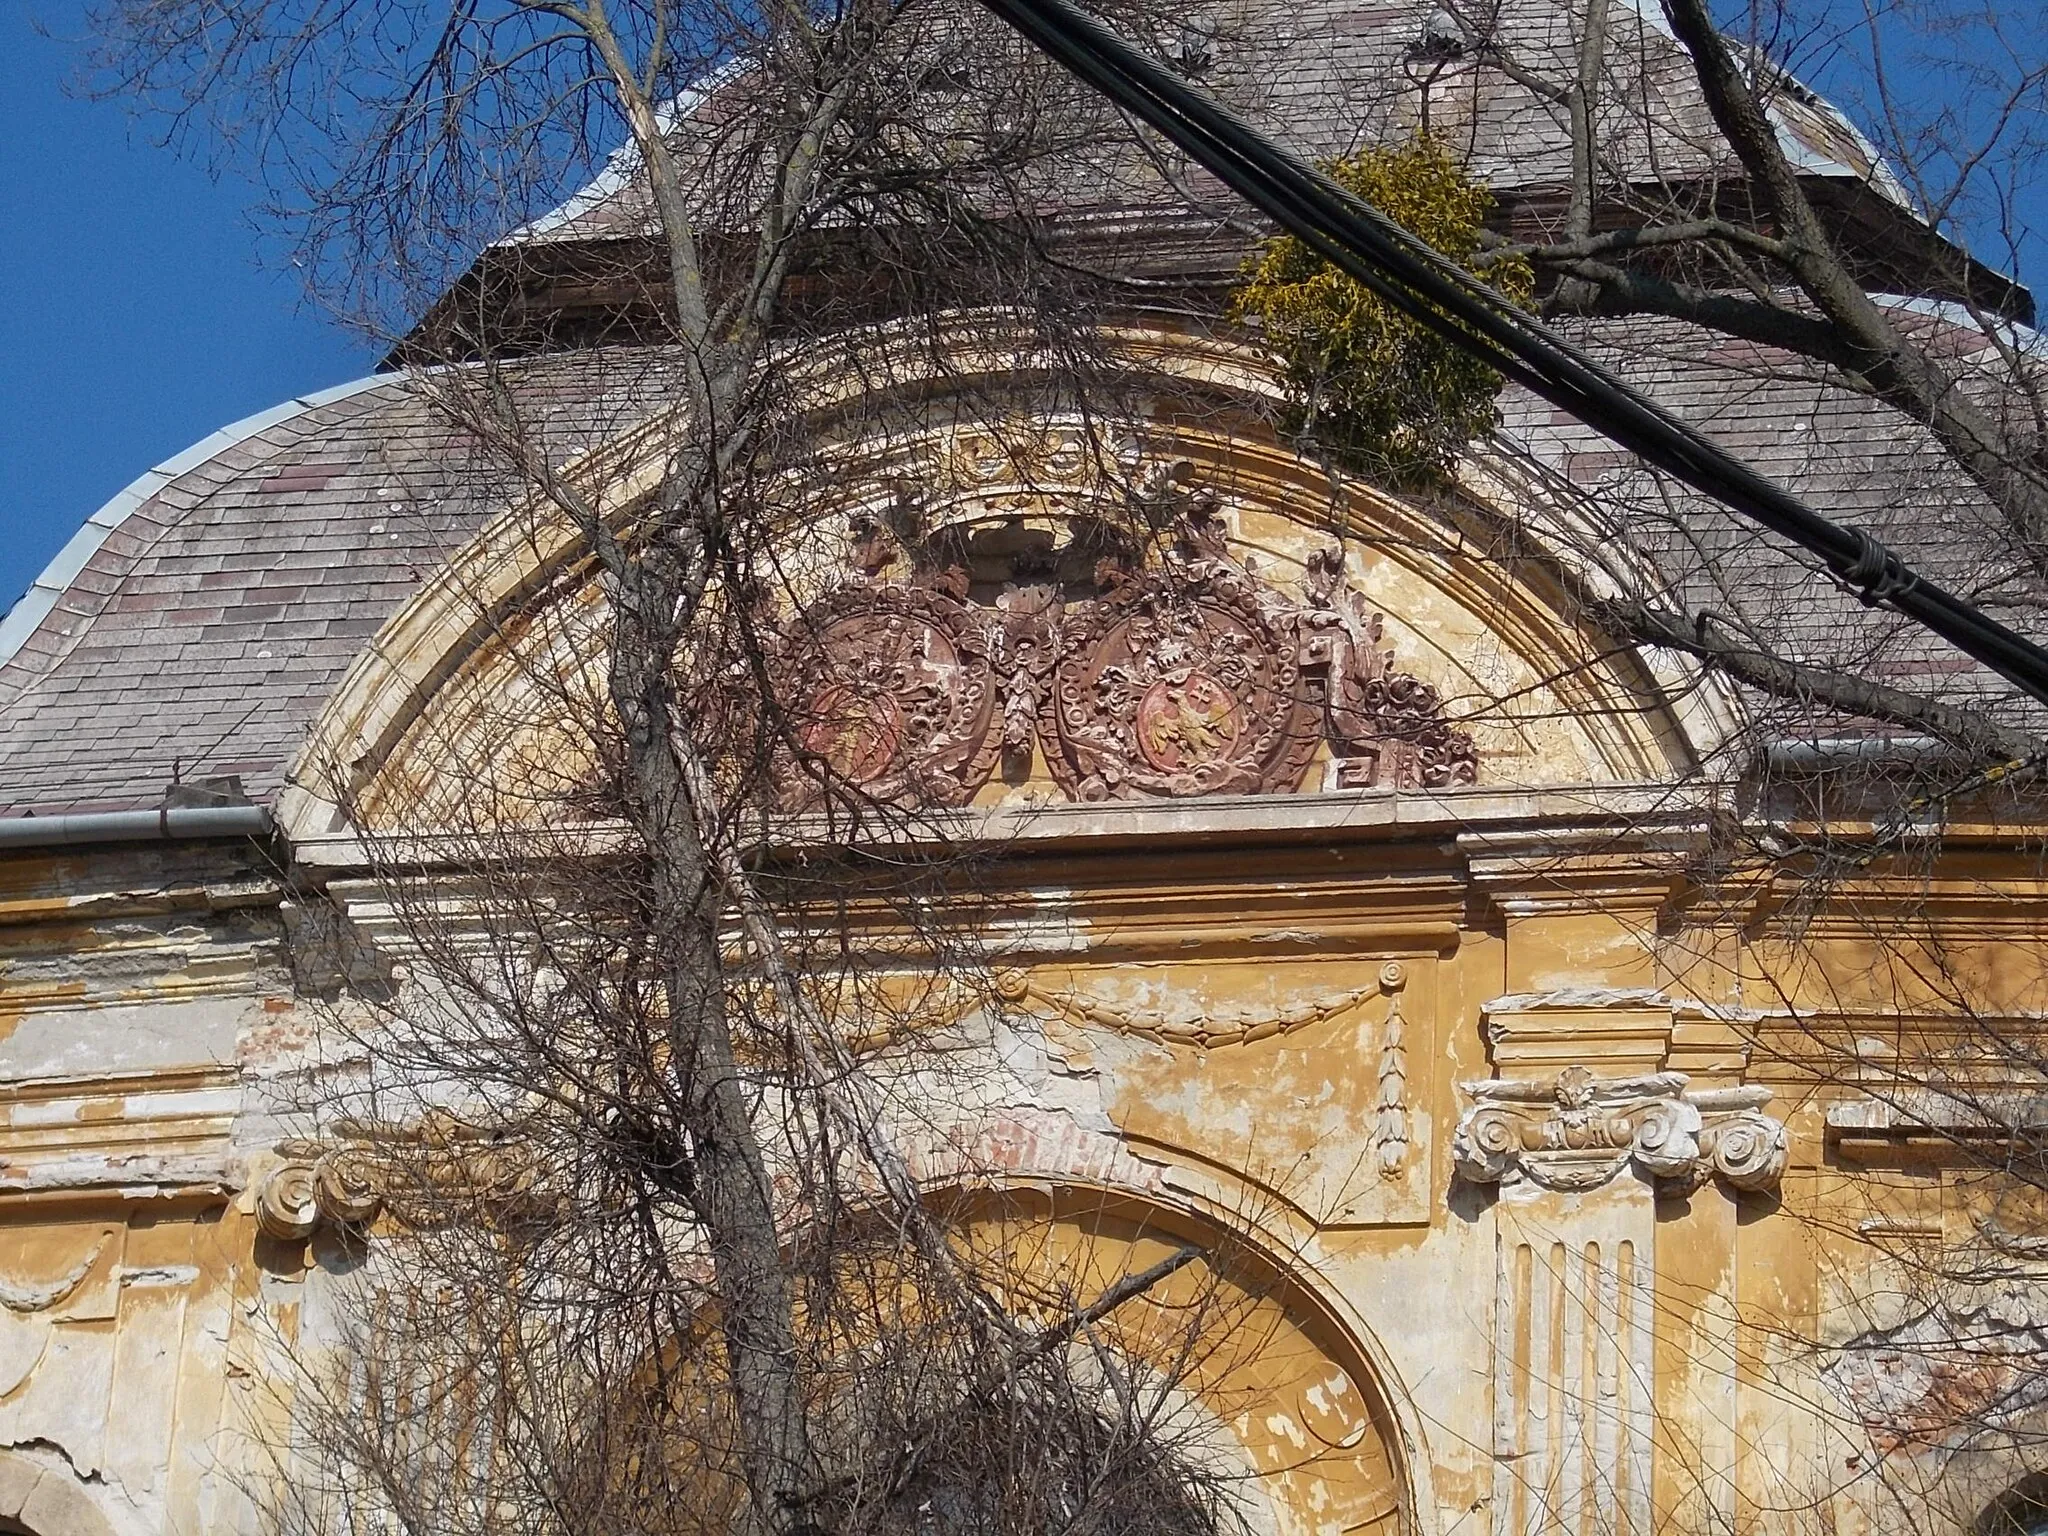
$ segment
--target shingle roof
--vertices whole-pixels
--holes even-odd
[[[504,501],[506,481],[426,400],[395,375],[272,421],[157,484],[91,554],[0,674],[0,815],[155,806],[174,779],[236,773],[258,799],[274,796],[310,721],[356,654],[444,557]],[[1588,324],[1584,335],[1612,366],[1833,516],[1869,528],[1941,581],[1964,593],[2010,594],[2014,566],[1991,511],[1926,434],[1895,414],[1807,377],[1790,360],[1673,324]],[[1512,389],[1502,398],[1504,449],[1540,466],[1613,540],[1646,554],[1683,603],[1747,624],[1795,657],[1850,666],[1904,688],[2006,701],[2003,686],[1894,614],[1866,609],[1778,542],[1718,507],[1653,481],[1631,459],[1542,402]],[[520,395],[563,450],[610,435],[660,402],[671,359],[649,350],[625,360],[572,355],[525,365]]]
[[[1580,339],[1616,372],[1831,519],[1869,531],[1924,576],[1985,607],[2002,622],[2038,639],[2048,638],[2039,603],[2044,584],[2017,556],[2014,534],[1928,431],[1887,407],[1828,384],[1804,360],[1674,322],[1585,323]],[[1819,562],[1717,503],[1650,474],[1629,456],[1543,402],[1513,389],[1503,396],[1503,434],[1573,482],[1583,511],[1651,560],[1674,603],[1692,613],[1709,612],[1792,660],[1842,669],[1913,691],[1989,708],[2015,727],[2040,713],[2000,679],[1890,609],[1869,607],[1817,567]]]
[[[268,413],[147,476],[97,517],[0,633],[19,642],[0,655],[0,814],[154,806],[175,778],[237,774],[258,799],[274,795],[312,717],[364,644],[507,493],[503,475],[395,374]],[[1620,370],[1830,514],[1865,526],[1963,593],[1996,593],[2014,567],[1990,509],[1923,432],[1887,410],[1823,385],[1787,359],[1677,324],[1589,322],[1583,334]],[[1538,401],[1512,391],[1503,398],[1504,437],[1572,494],[1613,540],[1643,550],[1686,604],[1731,615],[1796,654],[1859,666],[1898,685],[2003,698],[2002,687],[1902,620],[1863,608],[1780,546],[1723,511],[1660,486],[1607,444]],[[1428,0],[1357,4],[1311,0],[1285,17],[1265,7],[1258,48],[1221,56],[1217,69],[1270,87],[1260,115],[1291,124],[1315,151],[1335,150],[1413,122],[1420,96],[1407,67]],[[610,348],[522,363],[514,387],[562,450],[599,440],[661,403],[671,358],[657,349]],[[1480,169],[1525,188],[1564,178],[1563,139],[1548,107],[1495,72],[1456,101],[1457,129]],[[1658,152],[1707,155],[1697,103],[1685,97],[1682,67],[1648,23],[1635,30],[1644,86],[1674,142]],[[584,199],[543,233],[549,241],[616,233],[638,220],[629,177]],[[1503,8],[1509,43],[1532,56],[1568,49],[1562,8],[1550,0]],[[1198,241],[1185,225],[1160,241],[1186,260]]]
[[[0,815],[155,806],[176,777],[238,775],[259,800],[275,793],[312,715],[366,642],[449,552],[474,532],[507,491],[503,471],[400,375],[389,375],[262,419],[254,432],[219,435],[125,493],[100,520],[114,524],[89,552],[68,550],[42,579],[62,591],[36,599],[44,611],[0,666]],[[600,379],[583,359],[563,358],[524,369],[519,390],[528,410],[566,448],[595,439],[644,413],[655,374],[612,358]]]
[[[1487,61],[1487,51],[1511,57],[1521,69],[1564,83],[1576,77],[1576,25],[1572,0],[1522,0],[1500,7],[1467,7],[1468,18],[1491,29],[1453,58],[1420,49],[1426,30],[1446,17],[1438,0],[1309,0],[1285,6],[1253,0],[1215,9],[1202,24],[1203,84],[1306,155],[1328,156],[1427,126],[1501,193],[1561,191],[1570,185],[1572,144],[1559,106]],[[1689,62],[1654,3],[1623,3],[1610,14],[1606,106],[1599,125],[1603,175],[1618,183],[1740,171],[1717,135]],[[1866,180],[1884,200],[1906,207],[1904,190],[1869,143],[1839,110],[1789,77],[1777,75],[1783,86],[1769,107],[1794,164],[1814,175]],[[588,186],[551,213],[509,236],[500,245],[553,243],[645,233],[654,229],[652,205],[633,156],[622,153]],[[1089,176],[1056,178],[1046,189],[1062,207],[1179,201],[1146,157],[1131,152],[1096,162]],[[745,72],[731,71],[679,104],[678,116],[718,115],[723,97],[749,88]]]

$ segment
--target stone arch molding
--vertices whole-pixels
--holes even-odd
[[[1436,1528],[1433,1465],[1420,1412],[1370,1323],[1319,1270],[1311,1245],[1302,1235],[1275,1229],[1252,1209],[1232,1209],[1098,1169],[1053,1158],[1000,1176],[978,1175],[968,1185],[927,1177],[969,1229],[986,1220],[1009,1260],[1094,1290],[1148,1267],[1181,1246],[1195,1246],[1205,1257],[1173,1278],[1190,1291],[1216,1284],[1215,1298],[1191,1307],[1185,1294],[1167,1298],[1166,1309],[1181,1315],[1206,1310],[1230,1333],[1219,1349],[1190,1352],[1207,1361],[1170,1389],[1189,1415],[1176,1438],[1212,1470],[1243,1479],[1240,1512],[1263,1536],[1304,1536],[1331,1528],[1378,1536],[1407,1536]]]
[[[997,433],[934,423],[928,396],[914,430],[877,427],[877,400],[863,397],[857,447],[867,470],[835,492],[792,582],[805,633],[837,636],[840,662],[866,663],[881,631],[914,632],[921,656],[943,651],[944,674],[912,679],[935,703],[910,722],[886,699],[844,729],[846,684],[818,657],[806,685],[840,724],[828,746],[877,773],[906,729],[938,754],[957,803],[990,804],[997,760],[1035,735],[1053,799],[1378,787],[1425,788],[1659,782],[1694,771],[1736,723],[1732,702],[1682,660],[1617,647],[1575,615],[1583,598],[1615,590],[1614,569],[1576,553],[1599,546],[1507,456],[1475,456],[1458,493],[1411,499],[1334,483],[1265,426],[1278,386],[1255,355],[1211,340],[1134,330],[1109,339],[1159,381],[1158,407],[1103,435],[1116,464],[1079,450],[1071,421],[1033,416]],[[280,809],[285,828],[300,838],[340,829],[339,803],[416,806],[437,764],[492,765],[530,786],[563,760],[538,721],[597,676],[590,660],[603,632],[603,599],[568,527],[533,503],[509,508],[386,623],[317,718]],[[588,455],[573,470],[581,488],[626,525],[661,473],[676,417],[660,417]],[[1147,586],[1174,559],[1205,584],[1196,621],[1165,660],[1130,640],[1146,623]],[[1176,505],[1177,533],[1103,573],[1110,501],[1136,488]],[[947,374],[965,391],[1029,372],[1017,356],[994,356],[984,334]],[[831,387],[858,393],[854,371],[821,354],[819,439],[854,430],[833,411]],[[1080,719],[1107,671],[1132,674],[1132,696],[1111,719]],[[1049,580],[1064,585],[1060,651],[1045,653],[1039,603]],[[1214,656],[1278,657],[1265,674],[1222,677]],[[1221,403],[1196,417],[1172,408],[1192,388]],[[893,374],[906,401],[920,384],[908,363]],[[1376,721],[1403,720],[1390,743]],[[1082,592],[1090,562],[1103,581]],[[1477,763],[1461,770],[1464,736]]]
[[[0,1450],[0,1520],[11,1521],[36,1536],[121,1536],[87,1490],[68,1471],[42,1463],[16,1451]]]

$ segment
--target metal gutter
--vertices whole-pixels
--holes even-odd
[[[1956,748],[1932,736],[1880,734],[1803,740],[1783,740],[1770,743],[1764,756],[1769,769],[1781,772],[1809,772],[1863,765],[1909,767],[1957,757]]]
[[[102,843],[147,843],[192,839],[269,836],[273,826],[269,808],[255,804],[44,816],[0,817],[0,850]]]

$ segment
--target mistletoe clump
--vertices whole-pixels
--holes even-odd
[[[1276,236],[1248,261],[1229,308],[1233,321],[1255,322],[1280,363],[1288,397],[1287,429],[1310,440],[1335,463],[1402,484],[1441,482],[1466,445],[1495,426],[1499,373],[1395,310],[1291,236]],[[1326,173],[1446,256],[1479,273],[1515,303],[1527,303],[1533,289],[1533,272],[1522,257],[1486,258],[1479,253],[1483,225],[1494,205],[1491,193],[1426,135],[1401,145],[1369,148],[1325,165]]]

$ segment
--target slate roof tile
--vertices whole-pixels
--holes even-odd
[[[476,529],[494,502],[465,481],[466,460],[397,379],[339,404],[264,432],[269,452],[319,464],[374,454],[387,472],[355,479],[301,477],[288,493],[258,497],[217,459],[191,468],[157,499],[158,519],[103,547],[0,673],[0,814],[154,805],[175,764],[185,776],[235,771],[258,796],[275,795],[309,721],[358,652],[449,550]],[[1682,416],[1732,424],[1723,436],[1824,510],[1866,524],[1942,580],[1959,585],[2007,577],[1989,510],[1918,431],[1885,410],[1798,378],[1766,378],[1712,364],[1681,326],[1588,327],[1586,338]],[[1510,390],[1502,402],[1504,448],[1562,473],[1561,483],[1656,563],[1662,578],[1683,601],[1753,625],[1789,652],[1832,662],[1863,657],[1871,673],[1905,685],[1999,701],[2003,686],[1887,612],[1867,610],[1776,540],[1679,488],[1658,488],[1634,461],[1540,402]],[[556,429],[571,440],[663,403],[656,371],[619,397],[579,399],[574,359],[533,367]],[[254,450],[238,455],[245,475],[269,462]],[[409,485],[402,507],[384,494],[395,476]]]
[[[493,500],[464,478],[470,470],[454,433],[396,375],[365,390],[287,417],[184,468],[117,526],[0,668],[0,815],[153,806],[170,782],[174,762],[185,777],[236,771],[258,796],[274,796],[309,720],[361,648],[444,556],[477,528]],[[554,413],[548,429],[565,444],[589,440],[593,421],[636,419],[664,400],[646,388],[646,371],[607,369],[593,388],[582,365],[569,361],[535,367],[534,407]]]
[[[0,667],[0,814],[154,806],[172,774],[239,773],[257,797],[274,796],[311,720],[368,639],[500,502],[505,479],[398,378],[305,406],[183,465],[151,487]],[[1824,511],[1867,526],[1947,583],[1966,588],[2009,577],[1994,517],[1922,433],[1887,411],[1798,377],[1757,377],[1785,366],[1760,349],[1675,325],[1581,326],[1588,343],[1681,416],[1703,423]],[[1795,552],[1689,493],[1664,485],[1549,405],[1511,390],[1502,400],[1502,450],[1541,470],[1619,546],[1633,547],[1687,605],[1725,614],[1794,653],[1855,661],[1939,693],[2002,703],[2010,691],[1890,614],[1866,609]],[[1366,5],[1307,0],[1274,21],[1275,34],[1219,55],[1219,79],[1313,154],[1332,153],[1414,123],[1419,95],[1405,56],[1435,0]],[[1497,71],[1473,68],[1429,100],[1433,123],[1499,183],[1527,190],[1564,185],[1569,165],[1553,114]],[[670,401],[664,357],[650,352],[608,355],[600,370],[573,356],[530,363],[516,383],[554,452],[600,440]],[[1616,38],[1656,130],[1609,146],[1615,164],[1710,165],[1712,134],[1682,65],[1642,8],[1626,7]],[[1569,76],[1571,39],[1559,6],[1534,0],[1501,9],[1502,43]],[[1148,166],[1105,162],[1047,192],[1113,209],[1149,206],[1161,195]],[[645,219],[645,203],[631,185],[519,240],[629,231]],[[2038,627],[2034,611],[2001,615]]]

